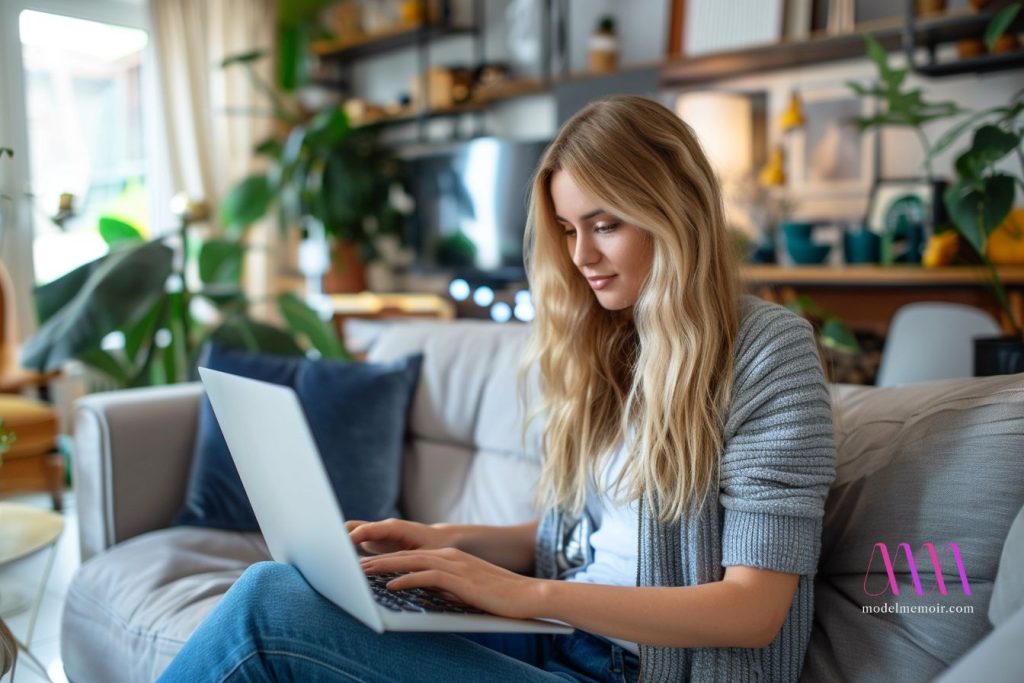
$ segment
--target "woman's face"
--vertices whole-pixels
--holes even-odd
[[[564,232],[568,253],[581,274],[589,283],[600,305],[607,310],[620,310],[631,308],[636,302],[651,268],[653,249],[648,235],[636,226],[626,223],[601,208],[597,202],[583,192],[568,173],[558,170],[552,177],[550,186],[556,217]]]

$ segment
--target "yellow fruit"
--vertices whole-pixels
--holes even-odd
[[[1018,207],[1012,211],[996,230],[989,235],[986,246],[986,252],[989,259],[995,264],[1010,265],[1024,265],[1024,207]]]
[[[922,265],[929,268],[949,265],[957,253],[959,241],[957,233],[952,229],[939,234],[933,234],[928,241],[922,259]]]

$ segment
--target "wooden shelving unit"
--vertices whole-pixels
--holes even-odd
[[[985,267],[959,266],[932,269],[909,265],[903,266],[855,265],[837,267],[823,266],[798,266],[746,265],[741,268],[741,277],[746,288],[764,298],[783,304],[802,294],[810,295],[817,304],[833,312],[856,329],[868,329],[883,335],[892,316],[902,305],[922,301],[942,301],[963,303],[987,310],[1000,320],[1008,333],[1011,328],[997,305],[989,286],[989,276]],[[1001,266],[997,270],[1007,291],[1011,309],[1017,319],[1024,319],[1024,266]]]
[[[751,284],[779,286],[809,284],[824,286],[903,286],[926,287],[957,285],[986,285],[989,280],[988,272],[984,267],[958,266],[927,268],[915,265],[882,266],[878,265],[816,266],[799,266],[745,265],[741,270],[744,281]],[[997,270],[1005,286],[1024,286],[1024,266],[1000,266]]]
[[[764,72],[837,61],[865,56],[863,33],[869,33],[890,51],[901,50],[909,39],[915,47],[933,48],[938,45],[981,35],[991,15],[971,12],[957,12],[915,21],[909,33],[907,21],[896,17],[860,25],[855,32],[836,35],[817,34],[805,41],[784,42],[695,57],[681,57],[666,63],[663,72],[663,83],[667,86],[689,86]],[[1021,60],[1024,51],[1008,55],[988,55],[970,60],[971,70],[985,70],[1003,61]],[[953,71],[951,65],[935,65],[933,75],[944,75],[944,71]]]
[[[432,41],[451,36],[472,36],[478,30],[474,26],[419,24],[415,25],[399,25],[387,31],[366,35],[360,39],[343,44],[329,41],[322,41],[314,44],[313,50],[316,55],[325,60],[355,60],[417,45],[422,41]]]

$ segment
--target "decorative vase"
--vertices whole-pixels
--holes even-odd
[[[588,71],[599,73],[607,73],[615,71],[618,66],[619,40],[616,34],[614,18],[605,16],[599,23],[598,27],[588,40]]]
[[[1024,372],[1024,339],[1014,336],[975,338],[974,343],[974,376],[986,376],[1008,374],[1014,374]]]
[[[871,263],[878,263],[881,255],[881,239],[879,235],[867,229],[862,225],[857,230],[844,233],[843,243],[845,260],[848,264]]]
[[[773,264],[777,262],[775,229],[767,229],[763,231],[761,240],[758,242],[750,257],[750,262],[757,264]]]
[[[361,258],[359,246],[353,242],[335,241],[331,262],[331,269],[323,276],[323,289],[325,293],[358,293],[366,290],[366,268]]]
[[[832,245],[826,245],[815,244],[812,240],[813,229],[819,224],[812,222],[790,221],[782,224],[782,229],[788,254],[795,264],[808,265],[822,263],[828,256]]]

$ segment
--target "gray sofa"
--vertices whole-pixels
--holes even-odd
[[[880,388],[843,385],[832,387],[840,461],[826,507],[822,557],[816,581],[816,615],[803,681],[914,681],[1021,680],[1024,664],[1024,398],[1024,375]],[[69,589],[63,620],[61,649],[68,677],[77,683],[153,680],[246,566],[269,557],[260,535],[192,528],[167,528],[182,503],[193,445],[201,387],[186,385],[92,395],[77,403],[75,477],[83,562]],[[426,354],[410,415],[403,473],[403,507],[406,517],[426,522],[471,521],[501,525],[534,518],[531,489],[539,470],[537,429],[530,430],[523,446],[515,381],[527,329],[461,320],[454,323],[408,323],[388,328],[371,350],[370,360],[392,359],[417,350]],[[899,596],[893,596],[878,543],[895,553],[902,542],[911,545],[926,595],[917,595],[904,553],[892,560]],[[948,593],[927,592],[936,585],[925,543],[933,543]],[[949,542],[957,543],[970,591],[966,595]]]

